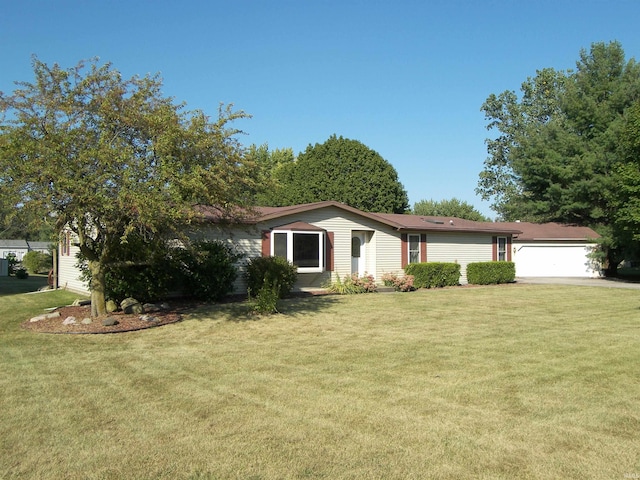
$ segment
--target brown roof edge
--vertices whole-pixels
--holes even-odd
[[[422,220],[427,217],[404,214],[381,214],[366,212],[337,201],[323,201],[282,207],[254,207],[254,214],[245,215],[239,223],[250,224],[271,220],[286,216],[293,215],[328,207],[334,207],[369,219],[388,226],[402,232],[417,231],[426,232],[430,231],[435,232],[440,231],[470,233],[484,233],[514,235],[521,234],[521,230],[512,228],[492,222],[481,222],[469,221],[452,217],[436,217],[442,221],[441,225],[431,224]],[[220,221],[224,219],[221,215],[221,210],[214,207],[199,206],[198,210],[202,212],[205,220],[212,221]],[[454,226],[449,226],[450,219],[454,220]],[[419,224],[415,219],[420,219]]]

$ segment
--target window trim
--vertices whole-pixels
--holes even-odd
[[[319,239],[318,244],[318,250],[319,266],[315,267],[297,267],[297,273],[321,273],[325,271],[327,262],[326,253],[326,238],[325,231],[297,230],[271,230],[270,255],[275,257],[275,239],[277,234],[286,234],[287,250],[286,259],[293,264],[294,254],[293,249],[294,245],[293,238],[295,234],[310,234],[317,235]]]

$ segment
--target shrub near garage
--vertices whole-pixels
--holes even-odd
[[[467,264],[467,280],[469,284],[484,285],[493,284],[510,283],[515,281],[515,263],[506,261],[493,261],[489,262],[478,262]]]

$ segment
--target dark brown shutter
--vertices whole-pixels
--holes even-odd
[[[497,237],[493,236],[495,237],[492,237],[492,261],[497,261],[498,257],[497,253],[498,245]]]
[[[262,232],[262,248],[261,252],[263,257],[269,257],[270,255],[271,250],[270,246],[271,236],[271,231],[267,230],[263,231]]]
[[[512,262],[512,238],[513,237],[509,236],[506,241],[506,247],[507,251],[506,260],[510,262],[511,260]]]
[[[407,234],[403,233],[402,235],[401,233],[401,266],[403,269],[407,266],[408,262],[408,251],[407,238]]]
[[[326,232],[326,271],[334,271],[334,250],[333,246],[334,240],[334,232]]]

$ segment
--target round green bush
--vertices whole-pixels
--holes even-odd
[[[278,298],[282,298],[290,293],[294,285],[297,278],[297,267],[282,257],[260,257],[252,258],[247,265],[246,276],[248,291],[256,295],[262,288],[266,284],[274,287],[278,294]]]

